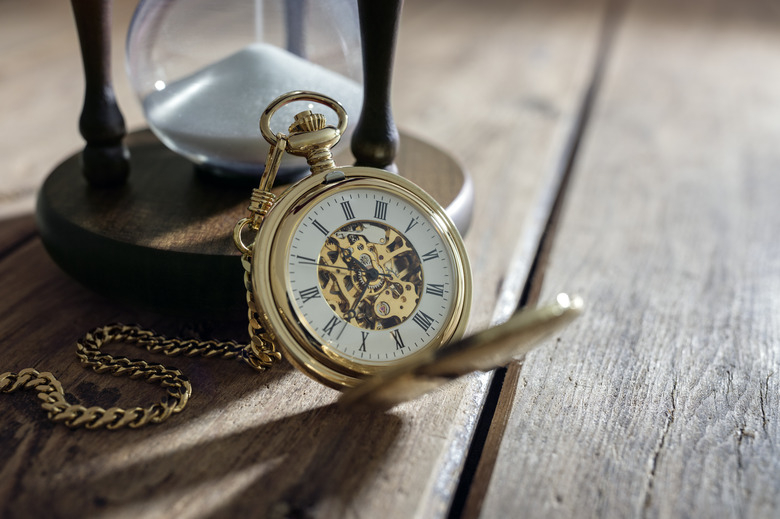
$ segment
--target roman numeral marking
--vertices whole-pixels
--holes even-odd
[[[313,286],[315,287],[308,288],[304,290],[300,290],[299,295],[301,299],[303,304],[307,303],[309,300],[320,297],[320,292],[317,286]]]
[[[415,226],[420,222],[415,218],[413,218],[408,225],[405,231],[407,233]]]
[[[444,293],[444,284],[427,284],[425,292],[437,296],[442,297]]]
[[[395,341],[397,350],[405,347],[399,331],[397,330],[393,330],[395,331],[391,331],[391,335],[392,335]]]
[[[413,317],[413,321],[419,325],[426,333],[434,321],[430,316],[421,311],[420,311]]]
[[[374,217],[382,220],[386,220],[387,212],[387,202],[376,200],[375,206]]]
[[[332,333],[335,327],[340,321],[338,317],[334,316],[333,316],[325,326],[323,330],[323,332],[329,335]]]
[[[326,236],[328,235],[328,230],[320,223],[316,220],[313,220],[312,224]]]
[[[434,249],[422,255],[423,262],[424,261],[426,261],[438,258],[439,257],[438,250]]]
[[[354,219],[355,217],[349,201],[345,201],[347,202],[341,202],[340,204],[344,213],[345,218],[348,220]]]
[[[369,332],[367,332],[361,331],[362,339],[361,346],[359,347],[359,351],[365,352],[366,350],[366,344],[365,342],[369,334]]]

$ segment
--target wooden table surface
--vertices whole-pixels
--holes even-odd
[[[193,382],[194,395],[186,411],[161,425],[119,432],[71,430],[48,422],[31,392],[0,396],[0,517],[197,517],[245,515],[251,517],[778,517],[780,513],[780,115],[780,8],[771,0],[651,0],[442,0],[407,2],[401,23],[393,95],[398,126],[449,150],[474,176],[476,202],[473,226],[466,239],[476,281],[471,331],[505,319],[518,303],[534,304],[564,290],[582,295],[588,306],[584,316],[519,362],[494,373],[472,375],[384,414],[352,414],[332,406],[338,395],[285,365],[259,375],[229,361],[147,358],[180,367]],[[243,338],[242,326],[174,319],[125,307],[88,291],[59,271],[41,247],[31,215],[35,190],[56,163],[82,146],[76,127],[83,87],[76,34],[67,1],[30,0],[0,3],[0,211],[0,372],[30,367],[54,372],[72,397],[91,404],[127,406],[160,397],[153,386],[89,373],[77,364],[73,344],[87,329],[113,321],[137,322],[175,334]],[[124,75],[121,46],[134,1],[115,0],[114,66],[119,100],[131,129],[145,124]]]

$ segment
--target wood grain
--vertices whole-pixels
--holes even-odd
[[[480,516],[579,517],[777,517],[780,506],[780,412],[778,292],[780,285],[780,246],[775,236],[780,223],[776,194],[780,191],[778,139],[780,135],[780,12],[767,1],[733,3],[701,0],[683,5],[673,1],[632,3],[616,40],[604,84],[584,144],[544,282],[547,296],[563,288],[581,293],[589,304],[587,315],[549,344],[527,356],[512,398],[512,409]]]
[[[44,421],[32,394],[0,397],[0,414],[4,419],[0,476],[0,516],[48,515],[71,517],[102,513],[110,516],[185,517],[242,513],[254,516],[407,517],[441,517],[446,515],[484,396],[489,375],[475,375],[384,415],[349,416],[331,406],[337,394],[284,365],[260,376],[230,362],[155,358],[183,369],[193,381],[195,395],[185,413],[158,427],[117,433],[72,432]],[[464,1],[409,3],[401,22],[394,94],[396,122],[452,151],[474,175],[476,202],[472,229],[467,242],[476,281],[471,328],[485,327],[493,318],[495,302],[503,287],[522,283],[532,259],[519,244],[533,242],[540,235],[556,182],[560,156],[593,62],[603,3],[599,1],[514,2],[497,0],[476,4]],[[133,311],[83,289],[56,268],[37,241],[31,241],[0,262],[0,277],[9,295],[0,299],[0,343],[3,349],[2,371],[32,366],[54,371],[74,397],[91,403],[129,405],[159,397],[154,388],[84,372],[75,362],[72,343],[89,328],[112,321],[135,321],[171,334],[242,338],[243,330],[212,323],[178,321]],[[37,76],[52,84],[70,77],[77,65]],[[15,150],[25,161],[36,154],[36,146],[20,144]],[[121,83],[116,81],[121,106],[125,106]],[[122,0],[114,13],[128,12]],[[55,28],[64,20],[45,22]]]
[[[0,258],[7,255],[20,246],[34,237],[36,233],[34,222],[32,215],[23,215],[4,220],[0,226]]]

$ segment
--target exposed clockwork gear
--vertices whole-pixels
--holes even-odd
[[[402,233],[390,226],[374,221],[358,221],[344,225],[328,236],[321,250],[318,271],[318,276],[321,290],[330,307],[345,320],[361,328],[369,330],[387,329],[399,325],[411,316],[419,303],[424,284],[420,256]]]

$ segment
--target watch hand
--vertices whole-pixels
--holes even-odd
[[[352,257],[351,253],[344,258],[345,261],[348,265],[352,263],[356,264],[358,267],[364,271],[368,270],[366,266],[364,265],[353,256]]]
[[[391,275],[385,273],[379,272],[379,270],[372,265],[370,268],[365,265],[354,257],[349,250],[341,249],[344,253],[342,259],[349,265],[353,264],[355,265],[364,272],[371,277],[371,276],[375,275],[378,277],[385,277],[391,279],[393,279]],[[348,269],[354,272],[358,271],[355,269]]]
[[[349,311],[349,312],[353,312],[356,308],[358,304],[362,299],[366,292],[367,291],[368,285],[366,285],[363,289],[360,294],[355,300],[352,306]]]
[[[369,270],[363,263],[358,260],[353,256],[351,251],[347,249],[341,248],[342,254],[342,259],[348,266],[353,264],[355,265],[365,272]],[[357,272],[357,270],[353,268],[349,268],[354,272]]]
[[[374,255],[374,261],[372,261],[372,265],[370,268],[366,266],[355,258],[350,253],[347,259],[351,259],[364,271],[368,273],[372,271],[376,272],[376,275],[379,276],[388,278],[392,279],[391,275],[386,273],[380,272],[379,269],[373,266],[375,262],[379,265],[379,262]]]
[[[324,268],[328,268],[333,269],[350,271],[351,272],[355,272],[355,269],[333,265],[322,264],[318,263],[306,262],[301,262],[298,264],[308,265],[312,265]]]
[[[334,265],[332,265],[320,264],[319,267],[334,269],[340,270],[344,270],[352,272],[355,270],[347,267],[342,267]]]
[[[355,310],[365,294],[368,288],[368,285],[366,285],[361,292],[354,301],[352,305],[349,310],[348,310],[343,314],[345,319],[349,321],[356,318],[356,314]]]
[[[326,268],[340,270],[344,270],[352,272],[359,272],[357,269],[332,265],[323,264],[311,262],[301,262],[298,264],[306,265],[310,265],[317,266],[322,268]],[[377,270],[376,274],[380,277],[385,277],[389,279],[393,279],[392,275],[378,272]],[[369,271],[367,270],[363,265],[364,271]]]

